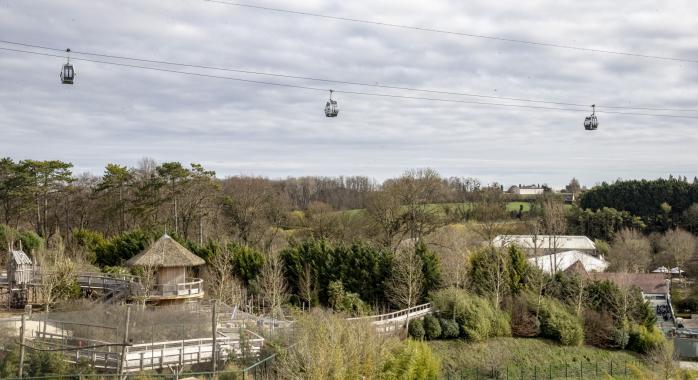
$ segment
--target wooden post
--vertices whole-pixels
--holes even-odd
[[[215,379],[217,368],[217,356],[218,352],[217,347],[217,300],[214,300],[212,307],[212,356],[211,354],[212,362],[212,368],[213,376]]]
[[[25,316],[23,313],[21,316],[20,345],[20,355],[19,362],[18,377],[21,378],[23,377],[23,370],[25,351],[25,332],[26,328],[25,323]]]
[[[123,343],[121,351],[121,357],[120,357],[118,373],[120,378],[123,376],[125,362],[127,351],[128,337],[129,333],[130,315],[131,307],[130,304],[127,308],[125,322],[123,339]]]

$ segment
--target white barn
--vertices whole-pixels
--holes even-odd
[[[606,270],[609,264],[603,257],[596,257],[580,251],[573,250],[569,251],[558,252],[557,254],[550,254],[537,257],[528,258],[529,263],[538,267],[545,272],[550,273],[561,271],[565,271],[576,263],[579,262],[586,272],[602,272]]]
[[[560,235],[498,235],[493,241],[494,247],[505,247],[513,244],[523,249],[531,255],[541,255],[567,251],[578,251],[594,255],[596,252],[596,247],[594,242],[586,236]]]

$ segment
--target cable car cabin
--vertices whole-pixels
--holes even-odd
[[[586,130],[596,130],[598,127],[598,121],[596,116],[594,115],[590,115],[585,118],[584,122],[584,126]]]
[[[339,110],[338,106],[337,101],[333,100],[330,100],[326,103],[325,112],[326,117],[337,117],[338,115]]]
[[[74,80],[75,73],[72,65],[70,64],[65,64],[61,72],[60,76],[63,84],[73,84]]]

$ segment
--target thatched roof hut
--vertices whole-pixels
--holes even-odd
[[[151,245],[148,249],[126,261],[126,266],[136,266],[160,268],[177,267],[192,267],[205,264],[205,261],[191,252],[166,234],[165,234]]]
[[[169,236],[165,234],[144,251],[128,260],[125,264],[132,267],[143,267],[149,272],[154,274],[155,284],[150,284],[145,277],[154,278],[150,276],[144,276],[141,284],[151,292],[150,298],[169,299],[196,297],[203,297],[202,279],[187,278],[187,269],[205,264],[204,260],[191,252]]]

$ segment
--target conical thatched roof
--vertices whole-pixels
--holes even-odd
[[[206,263],[203,259],[195,255],[166,234],[156,241],[146,250],[126,261],[126,265],[131,266],[174,267],[188,267],[202,265]]]

